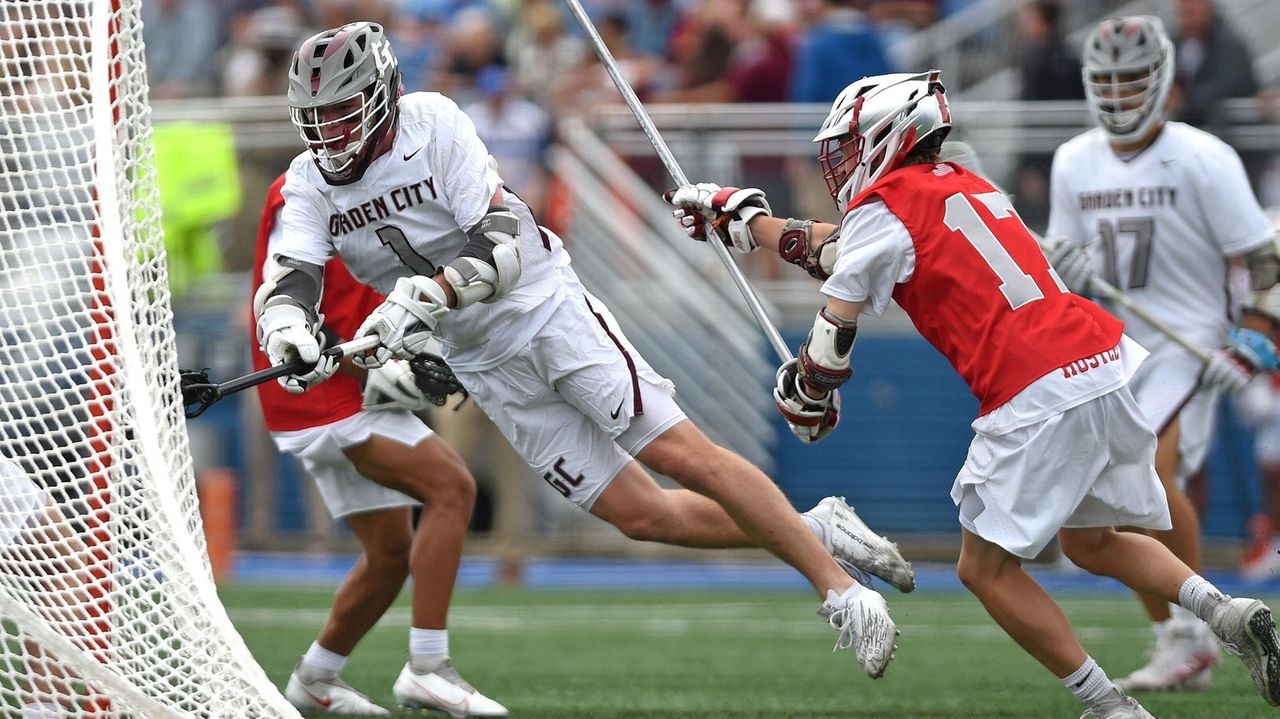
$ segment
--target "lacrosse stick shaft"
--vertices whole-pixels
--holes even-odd
[[[268,368],[217,384],[219,397],[247,389],[284,376],[304,372],[314,365],[297,359],[290,362]],[[324,350],[322,356],[340,359],[362,351],[372,349],[379,344],[379,339],[375,334],[333,346]]]
[[[1091,278],[1089,288],[1101,296],[1121,306],[1148,325],[1188,351],[1204,363],[1208,363],[1211,355],[1201,347],[1189,341],[1167,325],[1136,305],[1130,298],[1117,288],[1099,277],[1095,276]]]
[[[593,46],[605,69],[619,90],[642,130],[652,144],[665,168],[678,185],[689,184],[686,176],[630,85],[622,76],[614,59],[578,0],[565,0],[570,10]],[[731,278],[745,299],[751,312],[778,356],[783,362],[791,360],[793,356],[779,332],[769,319],[762,304],[731,256],[728,249],[722,242],[709,241],[728,271]]]

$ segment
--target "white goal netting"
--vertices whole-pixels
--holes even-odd
[[[0,0],[0,338],[0,717],[297,717],[252,658],[218,601],[205,550],[178,383],[176,353],[160,228],[139,9],[141,0]]]

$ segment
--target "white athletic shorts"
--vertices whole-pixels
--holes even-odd
[[[1201,468],[1205,461],[1212,442],[1217,406],[1221,392],[1215,388],[1201,388],[1198,380],[1204,364],[1183,349],[1169,342],[1156,349],[1139,368],[1130,382],[1130,388],[1150,425],[1158,435],[1177,415],[1180,428],[1179,452],[1181,458],[1176,479],[1178,488],[1185,488],[1187,479]]]
[[[408,411],[398,410],[360,411],[348,418],[327,425],[295,431],[272,432],[273,438],[279,450],[297,456],[316,483],[327,509],[334,518],[397,507],[418,505],[419,501],[400,492],[381,485],[362,476],[343,452],[345,448],[362,443],[375,435],[396,441],[407,446],[415,446],[434,433],[420,419]]]
[[[454,369],[459,379],[515,450],[553,489],[583,509],[588,510],[616,474],[652,440],[687,417],[674,400],[674,384],[656,373],[631,345],[604,304],[583,290],[581,295],[568,295],[526,347],[496,367],[474,372]]]
[[[20,533],[38,522],[37,514],[49,501],[47,495],[39,486],[29,479],[17,465],[0,456],[0,550],[10,545]]]
[[[1000,434],[976,434],[951,494],[959,506],[961,524],[971,532],[1028,560],[1038,555],[1061,528],[1129,526],[1166,530],[1172,526],[1166,496],[1154,468],[1155,438],[1129,389],[1122,387],[1041,421]]]

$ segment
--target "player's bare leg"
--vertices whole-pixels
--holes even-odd
[[[1257,599],[1233,598],[1223,593],[1194,572],[1160,543],[1144,535],[1107,529],[1064,529],[1058,535],[1064,552],[1079,566],[1092,573],[1115,578],[1135,590],[1158,596],[1168,602],[1177,604],[1205,622],[1226,649],[1242,659],[1260,693],[1271,705],[1280,705],[1280,636],[1276,632],[1270,609]]]
[[[349,656],[358,643],[385,613],[399,594],[410,571],[409,557],[413,539],[410,510],[407,506],[349,516],[345,518],[360,543],[362,551],[355,564],[337,589],[329,616],[317,640],[322,647],[341,656]]]
[[[1207,627],[1187,613],[1174,608],[1162,597],[1139,591],[1138,596],[1152,622],[1155,643],[1148,663],[1119,682],[1128,690],[1202,689],[1211,685],[1211,669],[1219,660],[1217,647]],[[1144,531],[1170,549],[1172,553],[1193,571],[1198,572],[1201,567],[1200,527],[1198,514],[1191,500],[1178,485],[1177,478],[1181,458],[1179,447],[1181,437],[1180,420],[1176,416],[1158,437],[1155,466],[1167,496],[1173,528],[1167,531]]]
[[[476,493],[475,483],[458,454],[439,437],[429,437],[411,448],[385,437],[373,436],[368,441],[345,451],[360,473],[369,479],[418,499],[423,505],[418,527],[413,536],[408,562],[412,576],[430,579],[414,583],[412,615],[415,628],[444,629]]]
[[[457,716],[506,717],[507,709],[474,689],[454,668],[449,654],[446,622],[466,534],[475,500],[475,482],[459,455],[439,437],[433,436],[410,448],[384,437],[372,436],[369,441],[345,451],[362,475],[418,499],[424,506],[408,552],[408,568],[413,577],[412,626],[410,637],[410,658],[397,679],[393,690],[399,704],[416,708],[438,709]]]
[[[768,477],[746,460],[710,442],[691,422],[683,421],[669,429],[638,452],[637,459],[688,488],[684,490],[663,490],[636,462],[629,463],[615,476],[592,506],[591,513],[612,523],[631,538],[695,547],[760,546],[802,572],[824,600],[820,612],[840,634],[836,647],[854,650],[864,670],[874,678],[882,675],[892,657],[897,632],[881,595],[855,582],[837,563]]]
[[[804,574],[820,597],[829,589],[842,591],[852,583],[851,577],[838,566],[779,489],[764,473],[743,458],[713,443],[691,422],[686,421],[673,426],[646,446],[636,457],[640,462],[694,492],[709,498],[719,505],[750,540],[750,544],[766,549]]]
[[[1069,690],[1091,709],[1085,716],[1102,717],[1116,716],[1143,717],[1149,716],[1133,699],[1123,694],[1082,647],[1068,619],[1054,600],[1023,568],[1021,560],[1003,548],[963,529],[962,549],[957,568],[958,577],[978,599],[998,625],[1027,652],[1060,679]]]

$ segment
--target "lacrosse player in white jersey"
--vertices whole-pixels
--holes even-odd
[[[1131,382],[1132,391],[1158,438],[1157,469],[1168,495],[1173,530],[1153,533],[1195,571],[1201,568],[1199,517],[1184,491],[1186,479],[1202,466],[1212,437],[1214,412],[1221,390],[1236,391],[1258,372],[1276,367],[1275,347],[1262,333],[1233,325],[1228,269],[1234,262],[1247,265],[1253,290],[1265,291],[1276,285],[1278,261],[1274,228],[1255,199],[1238,155],[1212,134],[1165,118],[1165,105],[1175,75],[1172,45],[1159,18],[1141,16],[1105,20],[1090,33],[1083,50],[1083,77],[1087,99],[1098,126],[1066,142],[1055,154],[1051,175],[1051,205],[1045,252],[1070,289],[1085,295],[1095,274],[1126,293],[1135,305],[1211,355],[1207,364],[1121,305],[1109,308],[1125,322],[1125,331],[1152,353]],[[1154,624],[1155,648],[1148,663],[1120,683],[1127,688],[1153,690],[1208,687],[1219,650],[1203,621],[1155,597],[1140,596]]]
[[[337,253],[355,278],[387,294],[387,301],[370,314],[355,336],[377,335],[382,344],[356,361],[374,368],[397,356],[411,356],[428,336],[436,336],[457,378],[524,459],[563,497],[637,539],[706,548],[762,546],[803,573],[822,599],[820,613],[839,634],[837,648],[853,649],[864,671],[878,678],[892,657],[897,631],[881,595],[852,578],[864,569],[907,591],[914,586],[910,567],[891,543],[869,531],[845,503],[829,497],[802,518],[768,477],[743,459],[707,440],[674,402],[674,388],[635,352],[604,305],[581,286],[558,236],[537,226],[526,204],[504,184],[471,122],[452,100],[437,93],[402,94],[396,61],[380,25],[360,22],[322,32],[302,42],[291,66],[289,97],[292,119],[309,149],[291,163],[283,189],[282,232],[276,258],[284,271],[264,283],[255,300],[260,342],[272,363],[317,359],[316,314],[324,264]],[[419,686],[425,668],[409,663],[395,687],[396,699],[406,705],[438,706]],[[677,481],[684,489],[663,490],[640,463]],[[314,372],[290,380],[313,383],[322,378]]]

